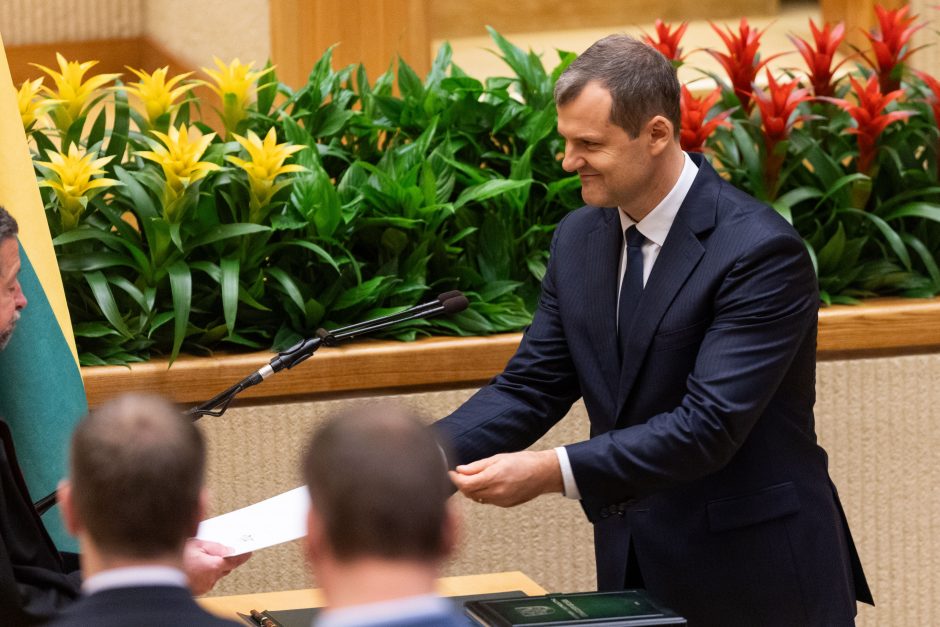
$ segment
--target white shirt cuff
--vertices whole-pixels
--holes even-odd
[[[571,499],[580,500],[581,496],[575,480],[568,455],[566,449],[562,446],[554,449],[558,458],[563,480],[564,496]]]

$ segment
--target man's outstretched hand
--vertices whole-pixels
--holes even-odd
[[[498,454],[469,464],[457,466],[449,475],[456,488],[466,496],[480,503],[509,507],[524,503],[542,494],[553,492],[562,492],[563,488],[562,476],[556,452],[552,450],[544,451],[523,451],[514,453]]]
[[[192,538],[187,541],[184,550],[183,569],[187,576],[192,594],[197,595],[204,594],[211,590],[220,579],[245,562],[251,557],[251,553],[230,557],[226,557],[233,549],[218,543]]]

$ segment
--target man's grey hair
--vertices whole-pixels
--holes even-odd
[[[565,69],[557,81],[554,90],[555,105],[561,106],[577,98],[587,84],[596,81],[611,93],[612,99],[610,120],[634,138],[638,136],[644,124],[657,115],[662,115],[672,123],[677,136],[680,129],[680,88],[675,69],[669,60],[653,47],[626,35],[610,35],[593,44]]]
[[[0,242],[12,237],[16,237],[18,233],[18,225],[16,221],[13,217],[4,207],[0,206]]]

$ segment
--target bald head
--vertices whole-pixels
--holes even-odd
[[[111,400],[94,411],[79,424],[72,438],[70,475],[75,509],[90,537],[101,551],[126,557],[149,558],[181,551],[186,539],[194,534],[200,515],[200,502],[205,462],[205,447],[203,439],[196,427],[166,400],[152,395],[128,394]]]

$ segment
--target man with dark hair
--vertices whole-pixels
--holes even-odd
[[[4,623],[18,626],[38,624],[48,620],[78,596],[80,580],[76,556],[58,552],[34,507],[17,462],[12,438],[8,425],[0,418],[0,617]],[[0,206],[0,351],[6,346],[27,303],[17,279],[21,264],[17,239],[18,229],[16,221],[4,208]],[[207,592],[219,578],[244,561],[245,557],[225,558],[229,548],[213,543],[192,540],[186,544],[185,569],[193,592],[199,594]]]
[[[812,264],[799,235],[779,214],[722,180],[701,155],[687,155],[679,146],[679,85],[672,64],[653,48],[627,36],[610,36],[595,43],[565,70],[555,85],[559,132],[566,141],[563,168],[580,175],[585,206],[567,215],[556,228],[538,308],[517,352],[502,373],[436,427],[455,447],[453,481],[465,495],[483,503],[511,506],[554,491],[579,500],[594,528],[598,583],[602,591],[642,586],[697,626],[853,625],[857,600],[872,601],[836,491],[829,478],[826,453],[816,443],[813,414],[818,291]],[[562,418],[577,398],[583,398],[590,420],[590,439],[553,450],[523,451]]]
[[[200,431],[168,402],[155,396],[131,394],[116,398],[100,407],[78,424],[71,441],[70,478],[59,485],[59,499],[67,529],[78,538],[82,550],[83,598],[68,607],[52,625],[63,627],[85,625],[155,627],[174,624],[219,626],[236,624],[206,613],[191,597],[183,567],[183,553],[186,540],[194,535],[203,514],[206,496],[204,487],[205,447]]]
[[[463,626],[467,623],[450,602],[433,594],[440,565],[454,551],[457,521],[448,498],[453,490],[448,479],[444,459],[432,433],[402,407],[391,405],[361,406],[334,416],[313,436],[304,458],[304,476],[311,498],[306,550],[310,564],[327,600],[327,607],[314,623],[319,627],[393,625],[397,627],[426,626]]]

